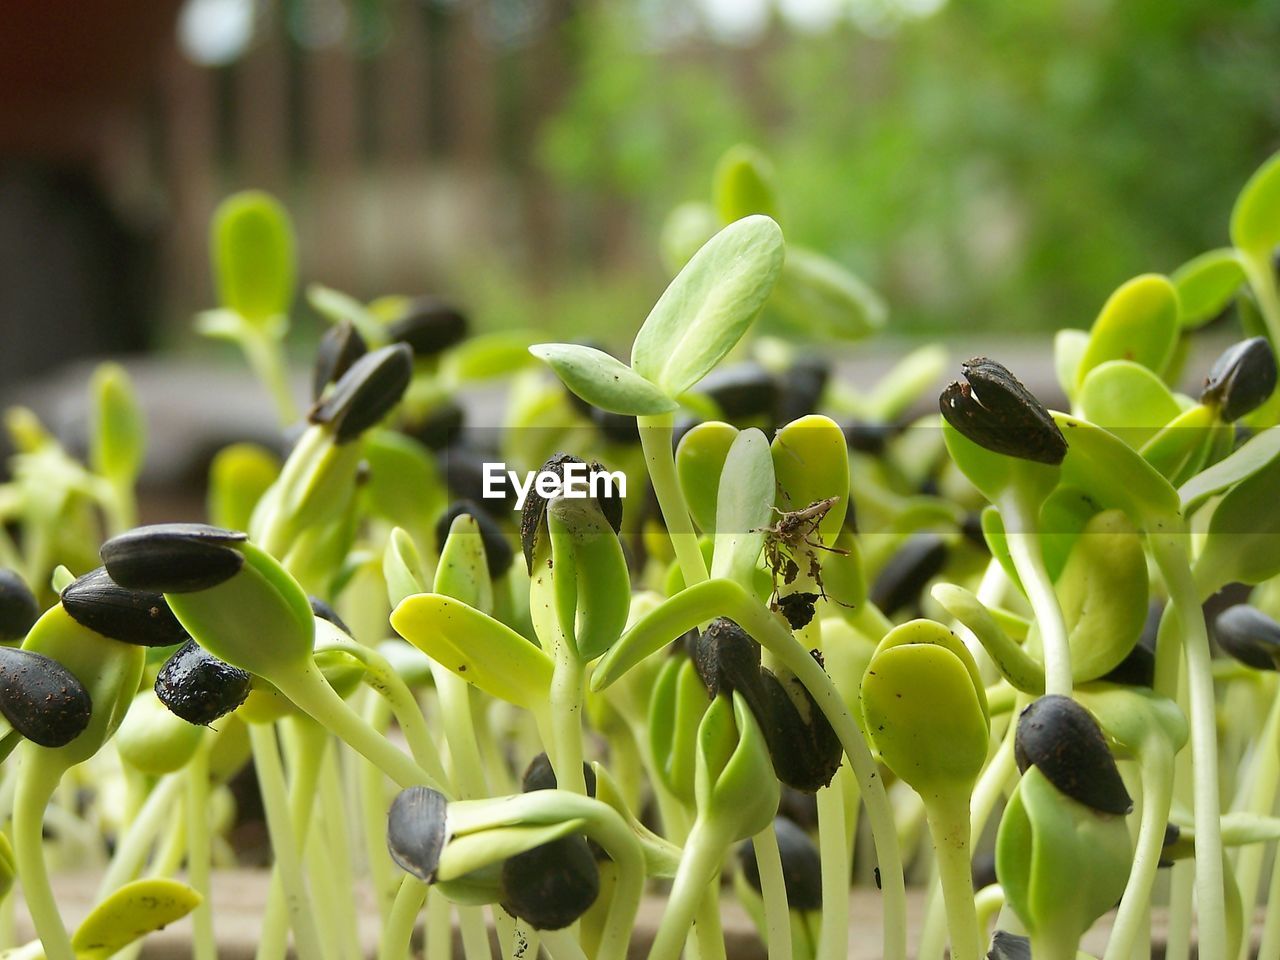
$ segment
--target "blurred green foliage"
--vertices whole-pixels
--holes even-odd
[[[585,4],[565,23],[577,77],[556,115],[541,129],[538,159],[586,227],[569,237],[568,262],[590,264],[595,278],[584,291],[548,294],[552,327],[592,330],[611,317],[629,332],[643,317],[633,316],[636,287],[662,284],[656,239],[665,214],[679,201],[709,198],[711,173],[721,152],[738,141],[754,143],[773,159],[784,196],[783,225],[789,238],[825,251],[859,273],[890,300],[891,330],[935,332],[1087,326],[1115,286],[1145,269],[1168,272],[1198,252],[1224,243],[1231,202],[1247,177],[1280,141],[1280,2],[1242,0],[962,0],[922,20],[907,20],[870,35],[847,18],[820,32],[804,32],[776,20],[748,47],[723,46],[695,34],[659,45],[644,40],[653,2]],[[490,305],[513,307],[519,285],[503,284],[489,271]],[[590,227],[603,209],[617,236],[607,243]],[[861,0],[887,10],[894,0]]]

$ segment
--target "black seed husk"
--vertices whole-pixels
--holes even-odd
[[[166,647],[182,642],[189,636],[173,614],[161,593],[148,590],[132,589],[121,586],[112,579],[105,567],[100,567],[69,584],[61,596],[63,608],[76,622],[107,637],[135,645],[149,647]]]
[[[320,340],[313,369],[313,399],[319,399],[326,386],[340,378],[359,358],[367,353],[367,345],[350,321],[344,321],[329,328]]]
[[[1214,636],[1220,648],[1226,653],[1241,662],[1255,669],[1273,671],[1280,669],[1280,624],[1256,608],[1245,604],[1237,604],[1226,609],[1219,614],[1214,623]]]
[[[11,643],[22,640],[39,617],[40,611],[36,598],[21,576],[14,571],[6,568],[0,568],[0,643]]]
[[[92,705],[90,696],[78,679],[57,661],[41,654],[19,648],[0,647],[0,711],[16,731],[27,739],[43,747],[56,748],[68,744],[85,730],[91,718]]]
[[[911,536],[883,567],[875,579],[869,592],[869,598],[885,615],[890,615],[906,607],[918,605],[920,594],[930,581],[942,571],[948,556],[947,543],[938,535],[925,533]]]
[[[778,844],[788,905],[791,910],[810,911],[820,910],[822,905],[821,866],[819,850],[803,829],[785,817],[780,816],[774,819],[773,825]],[[744,878],[757,892],[762,890],[753,841],[748,840],[739,845],[738,857]]]
[[[1066,440],[1043,404],[1002,365],[988,358],[979,357],[962,364],[962,373],[968,383],[953,382],[944,389],[939,400],[942,416],[960,433],[978,445],[1001,454],[1051,465],[1061,464],[1067,452]]]
[[[457,307],[435,297],[423,296],[412,301],[404,315],[388,325],[388,336],[391,341],[407,344],[418,358],[431,357],[463,341],[467,336],[469,324],[466,315]]]
[[[528,569],[532,572],[537,542],[546,528],[545,519],[547,500],[536,492],[536,484],[530,487],[521,515],[520,530],[522,546]],[[604,471],[604,466],[597,461],[588,462],[570,454],[562,453],[554,456],[544,463],[538,473],[553,473],[563,478],[567,463],[586,463],[592,471]],[[616,534],[621,526],[623,504],[621,495],[615,495],[595,498],[604,517]]]
[[[210,588],[228,580],[241,569],[245,559],[235,545],[248,539],[246,534],[202,524],[174,523],[140,527],[108,540],[101,549],[101,556],[111,579],[121,586],[133,589],[175,593],[194,592]]]
[[[314,404],[308,416],[310,423],[328,425],[333,432],[337,444],[349,442],[383,419],[400,400],[411,381],[413,353],[405,344],[396,344],[365,354],[356,361],[321,400]]]
[[[503,863],[502,874],[503,897],[499,904],[511,915],[525,921],[536,929],[551,930],[562,929],[580,918],[594,903],[599,894],[599,869],[584,837],[575,835],[562,838],[509,858]]]
[[[213,656],[193,641],[188,641],[167,660],[158,673],[154,686],[157,697],[175,715],[194,725],[207,726],[239,707],[246,699],[252,687],[252,678],[249,673]]]
[[[509,570],[514,560],[514,551],[510,539],[490,514],[473,501],[459,500],[452,503],[437,523],[435,530],[438,551],[442,551],[453,522],[461,515],[469,515],[475,519],[485,552],[487,568],[491,578],[497,579]]]
[[[447,836],[446,812],[447,800],[438,791],[418,786],[404,789],[394,799],[388,815],[387,843],[391,857],[402,869],[425,882],[432,883]]]
[[[1275,390],[1277,382],[1277,368],[1275,355],[1267,338],[1258,336],[1236,343],[1221,354],[1210,370],[1200,397],[1201,403],[1218,407],[1220,417],[1227,422],[1233,422],[1253,411],[1268,399]]]
[[[1020,772],[1035,765],[1058,790],[1086,806],[1104,813],[1122,815],[1132,811],[1132,802],[1099,726],[1087,709],[1069,697],[1058,695],[1046,695],[1033,702],[1020,715],[1015,737],[1015,755]]]

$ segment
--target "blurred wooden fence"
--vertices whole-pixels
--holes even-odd
[[[383,0],[379,5],[381,42],[367,52],[350,42],[308,50],[289,37],[281,7],[270,9],[250,50],[233,65],[214,68],[199,66],[174,52],[155,100],[153,144],[170,206],[166,251],[170,307],[180,313],[212,304],[206,242],[208,218],[219,199],[234,190],[255,186],[275,193],[288,205],[299,231],[303,281],[316,280],[365,297],[388,291],[416,292],[434,288],[458,261],[494,244],[520,252],[531,277],[542,276],[556,248],[554,198],[532,159],[537,125],[555,108],[571,72],[564,24],[577,0],[542,0],[538,28],[514,44],[494,43],[488,20],[494,0]]]

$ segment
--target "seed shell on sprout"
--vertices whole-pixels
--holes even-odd
[[[17,642],[23,639],[39,617],[40,611],[36,598],[21,576],[14,571],[6,568],[0,568],[0,644]]]
[[[815,357],[801,359],[778,377],[778,394],[773,414],[774,421],[781,426],[817,411],[830,377],[831,370],[830,363]]]
[[[692,658],[697,673],[710,698],[737,691],[745,697],[759,721],[763,699],[760,647],[737,623],[722,616],[713,621],[692,639]]]
[[[1227,422],[1233,422],[1253,411],[1268,399],[1275,390],[1277,382],[1277,367],[1275,355],[1266,337],[1258,336],[1237,343],[1226,349],[1215,362],[1206,379],[1200,398],[1201,403],[1217,407],[1220,417]]]
[[[1255,669],[1273,671],[1280,669],[1280,624],[1256,608],[1246,604],[1236,604],[1219,613],[1214,624],[1214,636],[1220,648],[1235,659]]]
[[[997,453],[1050,465],[1060,464],[1068,451],[1066,440],[1044,405],[1004,366],[988,358],[978,356],[963,364],[961,369],[967,383],[953,382],[944,389],[939,399],[940,410],[944,418],[960,433],[978,445]]]
[[[352,635],[350,629],[332,606],[325,601],[309,594],[308,599],[313,615],[332,624],[348,636]]]
[[[524,793],[557,788],[558,782],[548,756],[546,752],[541,752],[533,758],[522,775],[521,788]],[[591,765],[584,761],[582,765],[586,792],[589,797],[594,797],[596,793],[596,775]]]
[[[501,497],[486,497],[486,464],[503,459],[497,452],[479,450],[465,446],[456,446],[440,452],[437,458],[448,490],[455,498],[470,501],[477,504],[492,517],[500,520],[510,518],[515,509],[516,492],[505,474],[499,478],[496,484]]]
[[[78,678],[56,660],[35,652],[13,647],[0,647],[0,711],[18,733],[37,745],[49,748],[65,746],[81,734],[88,726],[92,711],[91,697]]]
[[[330,391],[313,406],[308,416],[310,423],[327,425],[333,432],[335,442],[339,444],[350,442],[383,419],[399,402],[410,382],[413,370],[413,352],[406,344],[398,343],[368,353],[358,359],[342,376]]]
[[[779,849],[785,889],[789,910],[816,911],[822,908],[821,862],[819,850],[804,830],[787,818],[780,816],[774,819],[773,826]],[[759,869],[753,842],[747,839],[738,847],[738,858],[745,880],[758,892],[762,891]]]
[[[433,451],[445,450],[457,443],[461,436],[466,422],[466,414],[462,407],[451,401],[446,401],[431,408],[425,415],[407,420],[399,427],[402,431]]]
[[[322,337],[317,350],[313,373],[313,400],[318,400],[328,385],[337,380],[362,356],[368,352],[368,346],[349,320],[330,327]]]
[[[447,836],[447,801],[441,793],[426,787],[417,786],[404,789],[394,799],[388,815],[387,843],[391,857],[402,869],[424,882],[432,883]]]
[[[779,387],[773,376],[757,364],[747,363],[715,370],[702,379],[697,387],[697,391],[715,401],[725,419],[732,420],[772,414],[777,406],[779,397]]]
[[[761,671],[762,683],[765,693],[765,716],[758,719],[764,732],[775,772],[780,782],[803,792],[813,793],[830,784],[842,761],[843,748],[832,726],[807,689],[793,676],[785,682],[765,667]],[[803,712],[797,704],[797,699],[806,705]]]
[[[931,580],[941,572],[947,561],[949,550],[946,541],[936,534],[923,533],[911,536],[883,567],[875,579],[869,592],[869,598],[885,615],[890,615],[906,607],[918,604],[922,592]]]
[[[1015,736],[1015,757],[1019,770],[1023,772],[1030,766],[1036,766],[1059,791],[1086,806],[1104,813],[1122,815],[1129,813],[1133,805],[1102,732],[1091,713],[1072,698],[1060,695],[1045,695],[1031,703],[1020,715]]]
[[[599,868],[584,836],[572,834],[508,858],[503,864],[501,873],[503,894],[500,904],[509,914],[528,923],[535,929],[546,930],[563,929],[579,919],[595,902],[599,894]]]
[[[546,499],[536,492],[536,484],[530,487],[521,515],[520,530],[523,551],[528,569],[532,572],[537,543],[545,528]],[[621,528],[623,502],[610,481],[608,485],[612,495],[595,498],[604,517],[616,534]],[[562,453],[554,456],[544,463],[538,473],[554,474],[563,479],[567,464],[571,463],[586,464],[593,472],[604,472],[604,466],[597,461],[589,462],[570,454]]]
[[[405,314],[388,325],[387,332],[390,341],[408,344],[418,358],[431,357],[463,341],[468,334],[469,324],[467,317],[458,307],[436,297],[424,296],[413,299]]]
[[[435,530],[437,550],[442,550],[453,523],[460,515],[469,515],[475,520],[485,552],[487,568],[491,578],[496,579],[504,575],[510,568],[514,560],[514,552],[509,538],[492,516],[471,500],[458,500],[451,504],[437,523]]]
[[[147,647],[168,647],[181,642],[189,636],[170,609],[161,592],[123,587],[113,580],[105,567],[100,567],[74,581],[63,590],[61,599],[64,609],[76,622],[104,636],[130,644]]]
[[[190,639],[164,663],[157,675],[154,687],[158,699],[175,715],[193,725],[208,726],[239,707],[247,698],[252,686],[252,678],[249,673],[215,657]]]
[[[187,523],[170,523],[140,527],[110,539],[102,546],[100,555],[112,580],[126,588],[171,593],[181,593],[201,591],[221,584],[239,572],[245,559],[236,546],[248,539],[244,533],[203,524]]]
[[[1031,945],[1028,937],[1001,930],[997,930],[992,938],[990,950],[988,954],[988,960],[1032,960]]]

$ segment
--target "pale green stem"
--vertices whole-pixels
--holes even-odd
[[[1257,956],[1259,960],[1280,960],[1280,855],[1276,855],[1270,881],[1270,886],[1265,909],[1265,917],[1260,946]]]
[[[1037,529],[1038,506],[1016,484],[996,503],[1005,525],[1010,556],[1028,597],[1039,628],[1045,665],[1045,694],[1071,696],[1073,687],[1068,633],[1061,608],[1046,568]]]
[[[402,879],[390,913],[384,926],[377,960],[404,960],[411,956],[411,942],[418,915],[427,899],[429,888],[427,884],[412,876],[405,874]]]
[[[769,960],[792,960],[792,944],[791,917],[776,835],[772,823],[751,838],[759,876],[766,923],[768,956]]]
[[[402,787],[424,785],[448,794],[441,782],[425,771],[419,764],[392,745],[359,716],[328,684],[311,661],[307,660],[301,670],[284,672],[270,678],[292,702],[366,758]]]
[[[309,718],[295,716],[286,719],[291,731],[292,776],[288,789],[288,815],[295,847],[299,852],[306,849],[317,789],[325,732]],[[282,863],[278,858],[272,868],[260,937],[255,960],[283,960],[287,950],[289,912],[286,902],[286,890],[282,882]]]
[[[708,888],[716,882],[728,842],[699,818],[691,830],[683,851],[678,869],[668,896],[666,907],[648,956],[648,960],[677,960],[700,904]]]
[[[1161,572],[1182,628],[1183,649],[1186,661],[1190,708],[1190,735],[1194,773],[1194,811],[1198,938],[1200,960],[1222,960],[1226,936],[1225,905],[1217,757],[1216,706],[1209,641],[1202,609],[1183,545],[1186,535],[1172,531],[1152,531],[1149,536],[1152,552]]]
[[[299,960],[317,960],[327,957],[322,948],[314,917],[309,909],[298,847],[290,820],[289,799],[274,729],[270,725],[249,724],[249,734],[268,826],[293,929]]]
[[[1003,889],[998,883],[994,883],[976,892],[974,897],[977,916],[979,935],[982,943],[987,943],[990,939],[992,922],[1005,904],[1005,897]]]
[[[451,903],[435,888],[428,888],[427,903],[427,918],[424,932],[425,946],[425,960],[453,960],[453,931],[451,921]]]
[[[217,948],[213,922],[211,881],[211,842],[209,822],[209,733],[202,730],[202,737],[188,764],[186,775],[187,780],[188,834],[187,838],[188,882],[202,899],[192,912],[194,960],[216,960]]]
[[[158,833],[167,821],[167,814],[185,787],[184,776],[181,772],[166,775],[155,785],[140,810],[118,842],[114,854],[98,887],[96,899],[100,901],[140,875],[146,862],[147,856]]]
[[[820,848],[821,882],[823,902],[821,930],[816,955],[820,960],[842,960],[848,953],[849,900],[848,894],[850,870],[844,818],[844,805],[838,783],[818,789],[816,797]]]
[[[1140,762],[1142,797],[1142,808],[1132,867],[1116,916],[1103,960],[1126,960],[1133,955],[1140,935],[1146,925],[1152,888],[1161,856],[1172,796],[1174,772],[1174,755],[1168,743],[1161,736],[1155,736],[1143,745]]]
[[[584,758],[582,719],[584,700],[584,667],[566,637],[557,615],[551,570],[543,566],[532,579],[530,586],[530,613],[539,642],[553,656],[553,671],[549,694],[549,714],[551,741],[546,744],[559,789],[585,795],[586,789],[582,765]]]
[[[973,896],[970,836],[971,832],[970,797],[962,796],[934,798],[926,803],[927,819],[932,840],[947,916],[951,958],[955,960],[977,960],[981,954],[977,915]]]
[[[698,539],[677,477],[672,448],[673,414],[637,417],[642,447],[651,482],[657,499],[679,564],[687,586],[704,581],[708,578],[708,571],[698,544]]]
[[[326,740],[320,773],[320,811],[324,832],[316,841],[325,845],[330,868],[327,872],[337,892],[335,911],[343,938],[346,956],[356,960],[363,955],[359,940],[357,906],[349,892],[357,887],[351,860],[351,845],[346,827],[347,817],[346,806],[343,801],[343,787],[338,766],[337,742]]]
[[[463,945],[465,960],[485,960],[492,957],[491,945],[484,921],[483,913],[480,907],[458,904],[456,908]]]
[[[14,858],[29,913],[47,960],[76,960],[69,936],[60,914],[50,882],[43,852],[42,832],[45,809],[65,770],[42,749],[32,745],[24,753],[14,802],[13,821]]]
[[[257,328],[247,325],[240,342],[247,361],[256,376],[268,390],[274,403],[281,426],[289,426],[298,420],[298,410],[288,380],[288,372],[280,342]]]
[[[360,815],[366,859],[375,900],[382,922],[386,925],[398,888],[398,872],[387,853],[386,838],[387,817],[389,810],[384,775],[376,766],[362,761],[356,768]],[[365,720],[374,731],[384,730],[390,721],[391,709],[387,701],[370,690],[365,707]]]
[[[1255,295],[1270,340],[1274,348],[1280,349],[1280,295],[1270,259],[1267,255],[1255,256],[1244,251],[1239,251],[1249,284]]]
[[[544,947],[551,960],[589,960],[569,929],[550,931],[542,931],[541,940]]]
[[[1195,860],[1177,860],[1171,869],[1170,892],[1168,911],[1169,921],[1166,931],[1165,960],[1186,960],[1190,957],[1196,865]],[[1192,759],[1186,750],[1180,750],[1175,757],[1174,790],[1176,801],[1188,808],[1192,801]],[[1185,714],[1186,692],[1185,676],[1179,678],[1176,671],[1173,696]]]
[[[1269,816],[1274,809],[1278,778],[1280,774],[1280,690],[1273,691],[1273,698],[1264,727],[1256,743],[1256,752],[1251,766],[1248,798],[1242,807],[1247,812]],[[1245,844],[1240,850],[1235,875],[1242,902],[1251,906],[1257,902],[1264,856],[1267,845],[1262,843]],[[1247,960],[1248,943],[1240,955],[1240,960]]]
[[[718,874],[704,891],[696,909],[693,922],[693,934],[699,960],[727,960],[720,911],[720,879]]]

